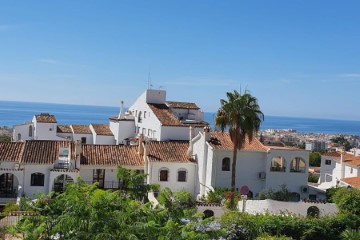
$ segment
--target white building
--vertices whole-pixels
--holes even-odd
[[[321,167],[320,171],[319,188],[326,189],[333,187],[344,186],[351,186],[360,188],[360,156],[356,156],[346,153],[342,152],[331,152],[321,155]]]
[[[294,193],[299,199],[308,197],[308,188],[307,184],[308,174],[308,166],[309,152],[301,149],[285,147],[265,146],[259,142],[255,137],[251,143],[247,138],[242,149],[238,151],[237,155],[236,176],[236,190],[245,185],[250,189],[250,195],[255,196],[264,188],[276,190],[283,184],[287,186],[288,190]],[[218,187],[225,188],[230,188],[231,174],[230,167],[232,163],[232,157],[233,145],[228,133],[214,132],[209,132],[205,131],[198,134],[190,143],[190,149],[189,154],[196,159],[198,166],[198,182],[196,192],[200,195],[206,195],[208,191]]]

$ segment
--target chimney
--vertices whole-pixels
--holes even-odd
[[[120,111],[118,117],[119,120],[124,118],[124,101],[121,101],[120,107]]]
[[[78,169],[80,168],[80,162],[81,154],[82,144],[80,140],[77,140],[75,143],[75,168]]]
[[[205,126],[203,131],[205,139],[205,141],[208,141],[210,138],[209,134],[210,130],[209,126]]]
[[[192,126],[190,126],[189,129],[189,147],[187,151],[187,156],[190,157],[191,157],[192,153],[193,153],[193,143],[192,139],[193,139],[194,130]]]
[[[341,162],[340,160],[341,164],[340,177],[340,179],[343,179],[345,174],[345,163],[344,165],[345,158],[344,160],[345,155],[345,151],[341,151]]]
[[[143,138],[143,134],[140,134],[138,141],[138,153],[141,155],[145,154],[144,153]]]

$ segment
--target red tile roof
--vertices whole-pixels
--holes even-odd
[[[94,130],[97,135],[112,136],[113,136],[113,134],[110,129],[109,125],[103,124],[91,124],[94,129]]]
[[[360,156],[356,156],[349,154],[345,153],[344,158],[344,163],[350,165],[350,166],[359,167],[360,165]],[[337,162],[341,162],[341,154],[338,152],[328,152],[321,155],[324,156],[333,157]]]
[[[39,115],[35,115],[36,120],[37,122],[48,123],[57,123],[56,119],[54,115],[52,115],[45,113],[43,113]]]
[[[360,189],[360,177],[353,177],[349,178],[344,178],[340,180],[350,185],[355,188]]]
[[[125,166],[143,166],[143,158],[138,153],[138,146],[110,145],[83,145],[82,148],[81,160],[81,164],[86,165],[99,165],[120,166],[118,165]]]
[[[199,108],[195,103],[185,102],[166,101],[166,105],[171,108],[189,109],[199,109]]]
[[[208,142],[213,149],[226,150],[232,150],[234,145],[233,144],[230,138],[230,136],[228,132],[223,132],[225,133],[219,132],[210,132],[210,139]],[[264,146],[255,136],[251,142],[250,143],[248,138],[245,139],[245,142],[241,150],[250,151],[255,151],[266,152],[270,149],[269,148],[265,146]]]
[[[69,125],[58,125],[57,128],[57,133],[72,133],[72,131]]]
[[[53,164],[59,158],[59,154],[60,148],[70,148],[71,159],[75,159],[75,147],[74,143],[67,141],[60,141],[38,140],[29,140],[31,141],[26,141],[25,145],[21,159],[21,163],[26,164]]]
[[[208,126],[208,123],[204,122],[186,123],[180,121],[171,111],[169,107],[165,104],[158,104],[148,103],[149,106],[161,123],[162,126],[182,127],[187,127],[191,126],[196,127],[201,127]]]
[[[187,152],[189,145],[188,141],[180,141],[160,142],[153,141],[151,142],[146,143],[148,148],[148,157],[150,161],[172,162],[182,162],[186,163],[193,162],[193,160],[187,156]]]
[[[73,128],[74,134],[92,134],[91,130],[90,130],[89,126],[83,125],[71,125],[72,130]]]
[[[22,153],[24,148],[24,143],[22,142],[7,142],[3,143],[0,143],[0,161],[17,162],[19,162],[21,158]]]

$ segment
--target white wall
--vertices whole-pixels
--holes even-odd
[[[312,206],[316,206],[320,211],[320,217],[331,215],[335,215],[338,211],[336,204],[332,203],[319,203],[297,202],[284,202],[272,200],[266,199],[268,200],[247,200],[246,203],[245,212],[251,214],[265,214],[267,213],[279,215],[280,214],[291,214],[303,216],[307,216],[307,212],[308,208]],[[242,209],[242,201],[240,201],[239,206],[240,212]]]
[[[24,141],[33,139],[34,134],[34,130],[33,132],[32,130],[32,136],[29,136],[29,127],[34,125],[32,123],[28,123],[26,124],[18,125],[14,125],[13,128],[13,141],[19,141],[18,136],[19,133],[21,136],[21,137],[20,141]]]
[[[82,136],[83,137],[86,137],[86,144],[93,144],[93,135],[91,134],[73,134],[73,140],[76,141],[81,141]]]
[[[194,196],[195,194],[195,173],[196,165],[193,163],[158,162],[150,162],[149,167],[150,165],[150,170],[149,174],[151,184],[159,184],[161,189],[168,187],[174,192],[185,191],[189,193]],[[185,169],[187,172],[187,177],[186,182],[177,182],[178,172],[181,169]],[[168,181],[159,181],[159,174],[161,169],[169,169],[168,176]]]
[[[94,144],[105,145],[115,145],[115,141],[114,136],[100,135],[96,135],[96,137],[94,139]]]
[[[50,171],[53,167],[53,165],[42,165],[38,164],[34,165],[26,164],[28,165],[21,165],[24,169],[24,192],[26,197],[28,197],[32,198],[36,197],[36,194],[40,192],[45,194],[49,194],[48,193],[50,178]],[[44,186],[31,186],[31,174],[33,174],[34,173],[41,173],[45,175],[44,178]]]
[[[326,174],[328,174],[332,175],[333,173],[333,171],[336,166],[336,162],[332,157],[326,156],[321,156],[321,160],[320,177],[320,183],[327,182],[332,179],[328,175],[326,178]],[[326,165],[325,162],[327,160],[331,160],[331,165]]]
[[[64,140],[56,136],[57,130],[57,123],[46,123],[38,122],[34,121],[34,139],[37,140]]]

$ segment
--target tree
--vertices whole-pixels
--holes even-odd
[[[321,154],[318,152],[312,152],[311,154],[310,152],[309,161],[310,166],[316,167],[320,167],[321,161]]]
[[[256,98],[251,95],[246,89],[242,95],[234,89],[234,92],[226,92],[228,100],[221,99],[220,102],[221,105],[217,113],[215,120],[215,125],[221,128],[222,132],[228,127],[231,140],[233,144],[233,158],[231,172],[231,192],[235,192],[236,161],[237,159],[237,151],[241,149],[247,137],[251,141],[256,133],[259,129],[261,123],[264,119],[264,115],[261,111]],[[234,198],[234,194],[232,194],[230,207],[234,209],[235,205]]]

